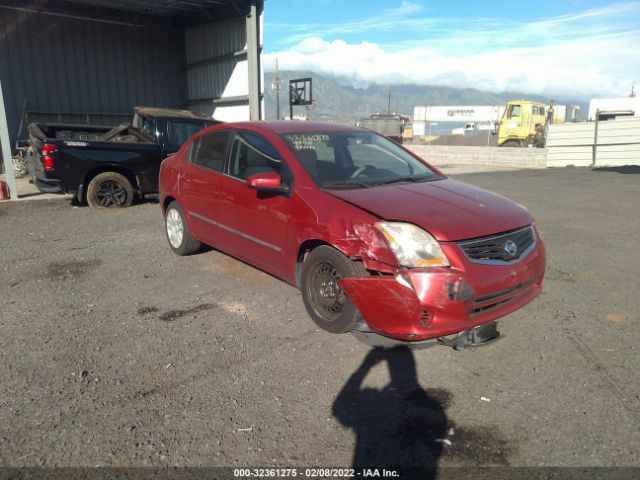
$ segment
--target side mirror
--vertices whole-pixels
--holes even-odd
[[[283,194],[288,192],[288,186],[282,183],[280,175],[274,172],[262,172],[249,176],[246,180],[246,184],[251,188],[258,190],[259,192],[263,192],[275,194]]]

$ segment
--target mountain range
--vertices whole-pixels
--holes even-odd
[[[289,117],[288,86],[291,79],[311,77],[313,82],[313,107],[294,106],[293,114],[305,115],[310,119],[317,120],[351,122],[379,112],[387,113],[389,105],[389,85],[372,84],[365,88],[357,88],[349,84],[347,79],[327,76],[308,71],[280,71],[280,118]],[[395,85],[391,86],[391,111],[412,117],[414,106],[461,105],[503,105],[509,100],[524,99],[549,103],[550,98],[521,92],[503,92],[495,93],[475,89],[409,84]],[[276,119],[276,93],[274,87],[274,72],[266,72],[265,77],[265,102],[266,120]],[[588,104],[582,101],[558,98],[554,98],[555,104],[579,105],[584,115],[588,108]]]

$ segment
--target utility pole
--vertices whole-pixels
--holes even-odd
[[[280,100],[281,82],[281,78],[279,70],[278,61],[278,57],[275,60],[275,69],[272,86],[273,90],[275,90],[276,102],[276,120],[280,120]]]
[[[389,82],[388,87],[388,108],[387,115],[390,115],[391,113],[391,90],[392,86]]]

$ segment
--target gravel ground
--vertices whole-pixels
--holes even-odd
[[[118,211],[72,207],[67,199],[0,204],[0,327],[0,466],[337,466],[384,464],[456,466],[640,466],[639,292],[640,178],[636,171],[560,169],[461,175],[457,178],[505,195],[530,208],[548,248],[548,271],[544,292],[535,302],[500,322],[503,341],[474,351],[456,352],[440,346],[429,350],[373,352],[348,335],[334,336],[318,330],[307,316],[297,289],[215,250],[186,258],[176,257],[167,246],[158,204],[146,203]]]

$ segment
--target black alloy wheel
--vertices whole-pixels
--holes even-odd
[[[122,174],[115,172],[104,172],[95,176],[89,183],[87,190],[87,202],[91,207],[106,208],[121,208],[130,206],[133,200],[134,194],[133,188],[131,182]]]

